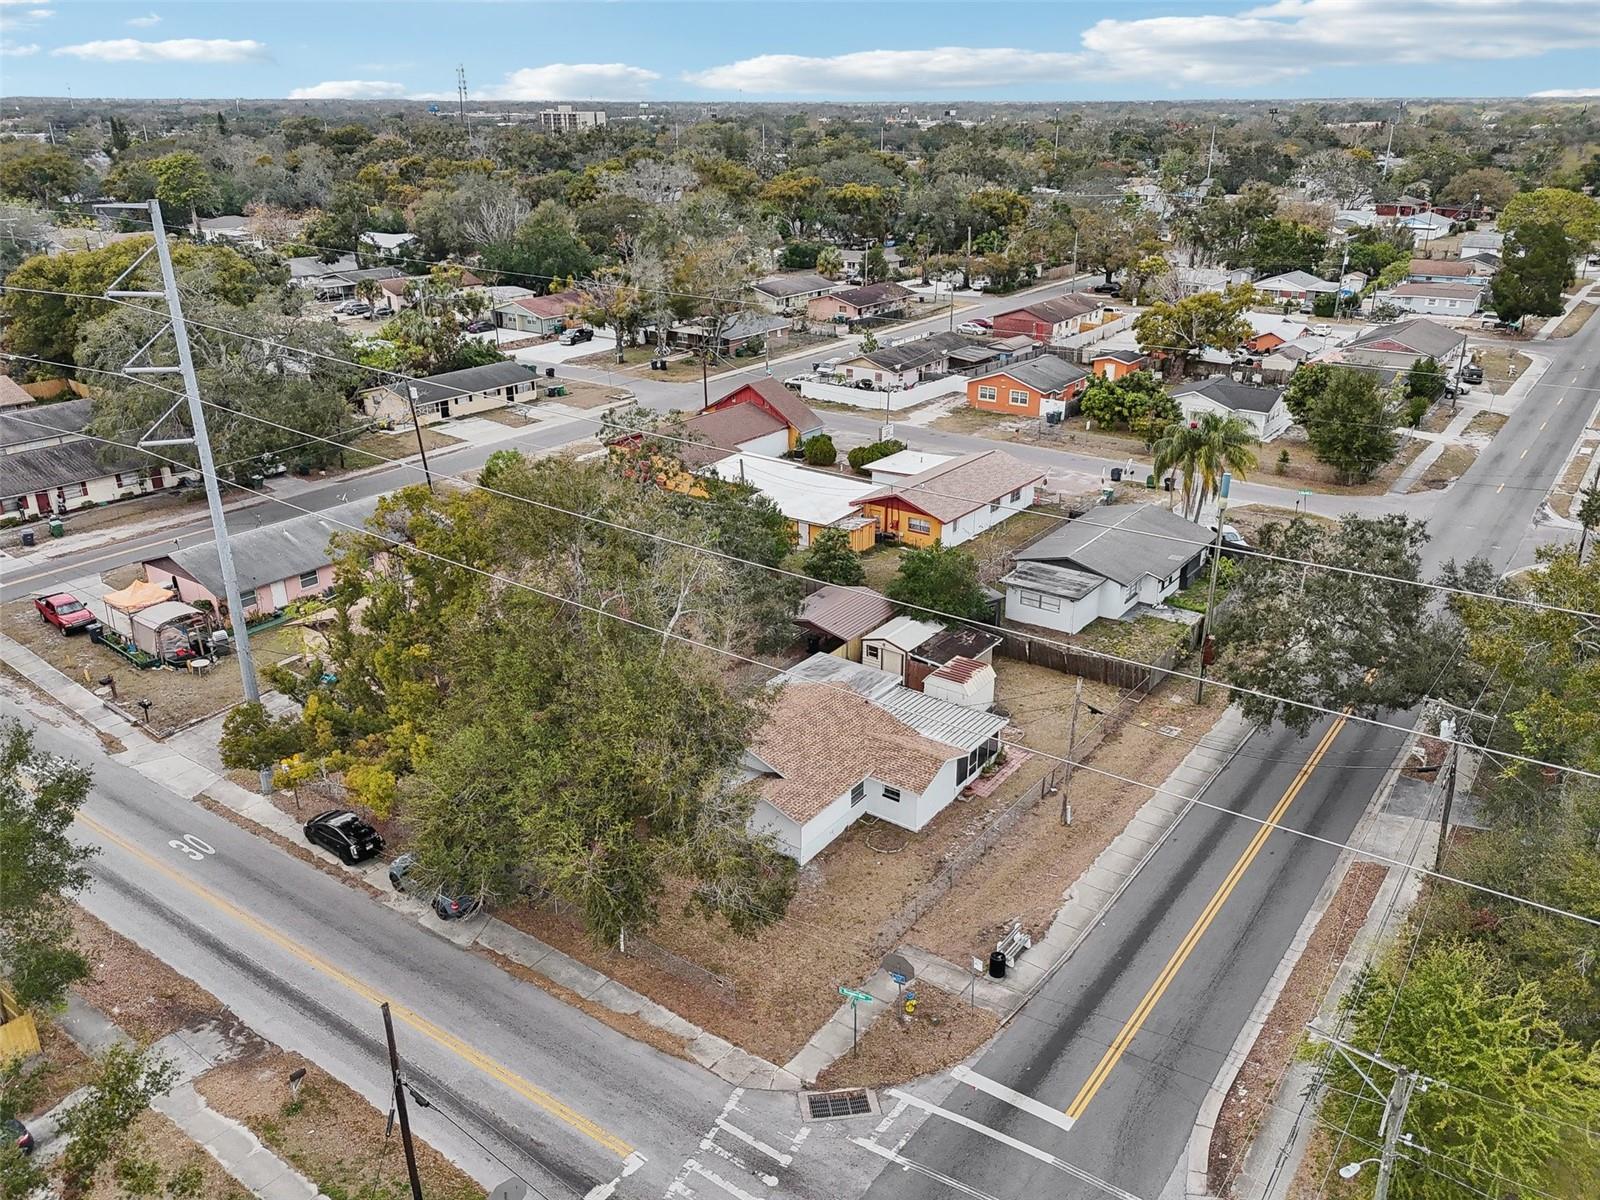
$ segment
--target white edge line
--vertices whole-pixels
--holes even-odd
[[[854,1144],[874,1154],[899,1165],[904,1169],[913,1170],[977,1200],[998,1200],[998,1198],[981,1191],[903,1156],[894,1150],[882,1146],[872,1141],[858,1137],[851,1139]]]
[[[949,1073],[955,1079],[1006,1103],[1030,1115],[1067,1131],[1073,1128],[1076,1120],[1065,1113],[958,1064]]]
[[[719,1116],[716,1120],[716,1125],[747,1145],[767,1155],[786,1168],[792,1161],[791,1155],[779,1151],[728,1122]]]

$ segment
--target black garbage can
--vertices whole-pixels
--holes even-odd
[[[1003,979],[1006,974],[1008,965],[1006,956],[1002,951],[996,950],[990,954],[988,972],[991,977],[997,979]]]
[[[21,545],[25,547],[34,547],[36,544],[36,537],[34,531],[30,529],[26,529],[21,532],[20,539]]]

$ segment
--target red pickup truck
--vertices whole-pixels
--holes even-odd
[[[60,629],[64,636],[77,632],[97,623],[97,618],[82,602],[68,592],[37,596],[33,603],[44,620]]]

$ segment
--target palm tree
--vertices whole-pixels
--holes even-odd
[[[1154,473],[1159,476],[1176,466],[1183,474],[1184,515],[1197,522],[1207,499],[1218,491],[1223,472],[1231,472],[1242,480],[1258,462],[1253,447],[1259,443],[1250,425],[1237,416],[1206,413],[1193,421],[1172,423],[1155,445]]]

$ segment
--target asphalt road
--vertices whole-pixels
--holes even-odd
[[[1104,1190],[995,1138],[996,1132],[1027,1143],[1146,1200],[1155,1200],[1172,1179],[1209,1086],[1328,875],[1336,849],[1213,810],[1193,807],[1100,925],[976,1064],[977,1073],[1077,1120],[1068,1131],[989,1093],[958,1085],[942,1106],[984,1129],[974,1129],[946,1115],[931,1114],[898,1153],[954,1182],[937,1183],[921,1172],[885,1169],[868,1194],[871,1200],[913,1200],[960,1195],[1009,1200],[1104,1197]],[[1573,339],[1537,344],[1553,361],[1537,387],[1435,512],[1426,559],[1430,572],[1446,559],[1484,556],[1502,570],[1527,549],[1538,507],[1600,399],[1600,324],[1592,323]],[[1204,794],[1209,803],[1264,819],[1275,813],[1285,827],[1344,842],[1370,803],[1403,738],[1397,732],[1324,718],[1302,739],[1279,727],[1256,736]]]
[[[638,1043],[423,927],[433,915],[418,917],[378,902],[105,756],[97,742],[36,708],[0,697],[0,716],[17,716],[33,728],[40,748],[76,758],[94,768],[93,790],[76,827],[80,838],[101,851],[91,862],[92,885],[82,901],[88,910],[210,991],[262,1035],[310,1058],[387,1110],[387,1065],[378,1002],[391,1001],[407,1075],[435,1111],[411,1110],[416,1131],[492,1184],[514,1171],[549,1197],[582,1197],[618,1178],[633,1153],[645,1161],[610,1194],[619,1197],[662,1197],[687,1158],[710,1158],[700,1144],[729,1104],[731,1086],[693,1064]],[[746,1132],[773,1146],[790,1144],[801,1124],[793,1093],[746,1093],[734,1118]],[[787,1196],[831,1197],[833,1172],[821,1169],[819,1156],[800,1155],[791,1167],[767,1164]],[[440,1113],[466,1126],[470,1139]]]

